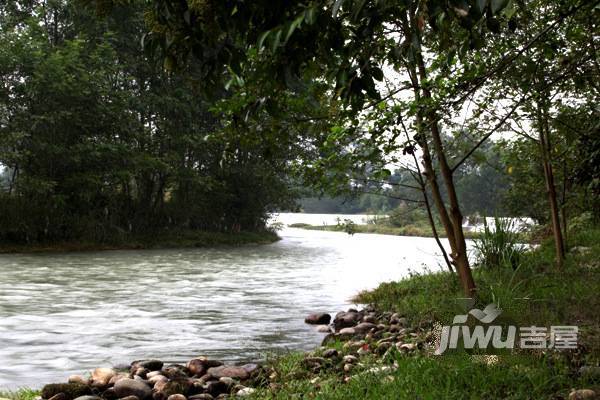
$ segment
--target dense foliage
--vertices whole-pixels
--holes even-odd
[[[272,146],[259,140],[242,140],[239,133],[244,128],[229,116],[212,110],[213,104],[202,100],[196,88],[200,78],[194,65],[177,75],[164,72],[162,59],[145,55],[140,42],[146,29],[143,19],[144,1],[116,8],[99,20],[95,12],[77,2],[36,0],[23,2],[1,2],[0,7],[0,165],[2,178],[0,188],[0,241],[20,243],[85,240],[103,242],[126,240],[128,236],[168,230],[237,231],[264,229],[268,210],[288,205],[287,161],[296,149],[284,143],[274,152]]]

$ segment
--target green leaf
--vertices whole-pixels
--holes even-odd
[[[258,49],[260,50],[263,46],[265,40],[271,32],[270,30],[263,32],[259,37],[257,44]]]
[[[508,3],[508,0],[491,0],[491,10],[493,14],[495,14],[504,8],[505,8]]]
[[[281,40],[282,30],[280,29],[278,29],[274,36],[271,48],[272,52],[275,53],[280,44]]]

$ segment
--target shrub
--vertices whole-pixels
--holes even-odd
[[[483,224],[484,229],[481,235],[473,241],[476,253],[476,263],[480,266],[487,268],[507,267],[509,266],[516,270],[520,256],[523,251],[523,246],[518,243],[518,235],[514,228],[514,222],[507,218],[501,218],[495,217],[493,230],[488,224],[484,217]]]

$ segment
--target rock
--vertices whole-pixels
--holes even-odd
[[[316,327],[317,332],[322,333],[330,333],[332,330],[330,326],[326,325],[320,325]]]
[[[243,397],[252,395],[255,391],[255,388],[245,387],[241,389],[240,389],[236,392],[236,396]]]
[[[241,366],[248,374],[252,376],[260,370],[260,366],[257,364],[253,363],[249,363]]]
[[[233,378],[227,377],[222,377],[218,380],[221,382],[225,384],[229,388],[235,386],[236,382]]]
[[[351,355],[347,355],[343,357],[343,362],[346,363],[354,364],[358,362],[358,358],[355,356]]]
[[[162,375],[157,375],[149,378],[148,381],[152,386],[154,386],[159,382],[167,382],[168,380],[168,378],[166,376]]]
[[[65,394],[61,392],[53,396],[50,400],[66,400],[66,396]]]
[[[155,376],[157,376],[162,375],[162,371],[152,371],[147,373],[147,379],[149,379]]]
[[[354,327],[353,329],[354,329],[356,333],[363,334],[367,333],[372,330],[370,329],[376,328],[376,325],[372,323],[366,322],[362,322]]]
[[[180,379],[187,378],[189,370],[184,366],[178,365],[170,365],[172,366],[165,367],[163,371],[162,372],[167,378],[172,379]]]
[[[326,361],[324,358],[320,357],[306,357],[303,361],[304,365],[308,367],[309,368],[320,368]]]
[[[147,380],[147,374],[151,371],[146,368],[141,367],[137,369],[134,374],[136,376],[138,376],[145,380],[146,378]]]
[[[352,364],[346,363],[348,364],[344,364],[343,370],[347,373],[351,372],[351,371],[354,367],[354,365]]]
[[[118,373],[118,374],[112,377],[109,382],[109,386],[114,386],[114,385],[118,380],[122,379],[129,378],[129,375],[125,373]]]
[[[199,394],[192,396],[189,397],[188,400],[213,400],[214,398],[213,396],[208,393],[202,393],[204,394]]]
[[[596,394],[593,390],[587,389],[578,389],[580,390],[575,390],[570,393],[568,399],[571,400],[596,400],[597,398]]]
[[[187,363],[187,367],[189,370],[191,375],[194,375],[200,377],[205,374],[207,368],[206,364],[206,360],[200,359],[192,359]]]
[[[356,333],[355,329],[351,327],[346,327],[348,328],[342,328],[339,332],[339,334],[344,335],[352,335],[356,334]]]
[[[117,381],[114,387],[116,394],[121,398],[129,396],[135,396],[139,398],[137,399],[144,400],[150,398],[152,394],[151,388],[145,383],[141,381],[137,381],[133,379],[125,378]]]
[[[357,354],[360,356],[365,355],[370,353],[370,351],[368,347],[364,346],[357,350]]]
[[[77,398],[73,400],[103,400],[101,397],[93,395],[85,395],[83,396],[77,397]]]
[[[308,315],[305,319],[305,323],[310,324],[321,325],[325,325],[329,324],[331,320],[331,316],[329,314],[325,313],[314,313],[316,314],[312,314]]]
[[[208,369],[207,374],[213,377],[218,379],[222,377],[228,377],[237,379],[242,380],[249,378],[249,373],[243,367],[231,366],[221,366],[217,367],[213,367]]]
[[[110,381],[113,377],[117,375],[117,371],[111,368],[97,368],[92,371],[91,378],[91,385],[94,387],[104,387],[108,386]]]
[[[228,391],[228,386],[224,383],[220,381],[212,381],[207,383],[206,389],[208,393],[214,397],[216,397],[223,393],[229,392]]]
[[[49,399],[60,393],[62,393],[66,396],[66,400],[72,400],[79,397],[86,395],[91,394],[91,389],[86,385],[79,383],[69,383],[65,384],[50,384],[46,385],[42,388],[41,395],[42,399]]]
[[[176,380],[171,380],[167,382],[162,386],[160,390],[154,390],[160,392],[163,396],[166,399],[172,395],[178,394],[186,396],[190,393],[190,391],[194,386],[192,381],[188,379],[174,379]]]
[[[339,353],[338,352],[336,349],[328,349],[323,352],[323,357],[326,358],[332,358],[337,357]]]
[[[116,400],[119,398],[116,393],[114,389],[114,387],[110,387],[103,392],[102,391],[101,397],[105,400]]]
[[[337,314],[334,320],[334,326],[336,331],[345,328],[355,326],[361,318],[360,314],[353,310],[346,312],[341,312]]]
[[[382,355],[393,346],[392,345],[390,342],[385,342],[380,344],[379,344],[376,349],[376,353],[379,355]]]
[[[85,385],[88,385],[89,383],[89,379],[86,378],[81,375],[70,375],[68,379],[68,383],[77,383]]]
[[[404,343],[398,342],[396,345],[397,349],[402,351],[409,352],[415,350],[417,347],[417,345],[413,343]]]
[[[168,397],[167,400],[187,400],[186,396],[179,394],[173,394]]]
[[[158,371],[162,369],[164,365],[162,361],[158,360],[137,360],[139,361],[135,361],[131,364],[130,371],[134,372],[139,368],[145,368],[149,370],[150,371]]]
[[[122,400],[139,400],[138,397],[134,396],[126,396],[126,397],[119,399]]]

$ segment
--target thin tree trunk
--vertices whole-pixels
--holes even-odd
[[[445,184],[450,205],[450,209],[449,216],[452,223],[448,226],[453,230],[454,244],[453,252],[451,255],[459,276],[464,291],[467,296],[472,297],[475,295],[476,289],[475,283],[473,279],[468,258],[466,242],[462,226],[463,220],[453,179],[453,173],[447,161],[436,116],[434,111],[427,111],[427,118],[429,127],[433,140],[434,147],[438,160],[442,177]],[[427,80],[427,74],[425,68],[423,59],[419,49],[416,55],[420,80],[422,82]],[[422,90],[424,99],[432,99],[431,94],[427,88],[423,88]]]
[[[562,269],[564,262],[564,245],[559,215],[559,210],[552,166],[550,159],[550,144],[548,135],[547,118],[544,105],[538,102],[538,120],[540,140],[540,149],[549,203],[550,207],[552,226],[555,245],[557,268]]]
[[[450,272],[454,272],[452,264],[444,247],[439,237],[439,236],[433,215],[430,202],[427,193],[427,189],[425,180],[423,178],[420,166],[417,157],[413,151],[411,154],[413,158],[417,171],[417,179],[422,192],[427,213],[429,222],[431,227],[433,236],[440,250],[445,261],[446,265]],[[403,121],[401,120],[402,125],[409,145],[412,145],[412,142],[409,136],[406,128]]]

